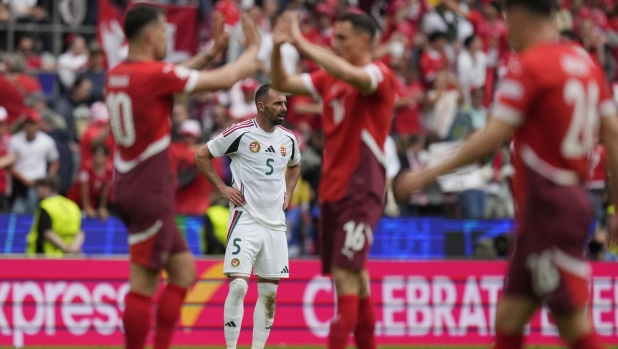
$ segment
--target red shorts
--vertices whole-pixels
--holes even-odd
[[[167,150],[142,162],[126,174],[116,171],[116,178],[114,187],[115,207],[119,215],[129,230],[130,257],[132,262],[150,269],[159,270],[165,267],[170,256],[182,252],[188,251],[186,243],[175,222],[174,187]]]
[[[368,148],[363,143],[361,155],[361,162],[350,179],[344,198],[335,202],[324,203],[321,205],[319,226],[320,248],[322,263],[322,273],[330,274],[332,265],[357,271],[365,269],[366,260],[373,240],[373,231],[381,218],[383,210],[385,193],[385,170]],[[323,180],[328,180],[325,175]]]
[[[592,208],[586,190],[579,186],[560,186],[530,171],[527,197],[525,210],[520,217],[518,234],[505,286],[505,294],[534,298],[544,302],[554,313],[565,313],[585,306],[588,300],[588,292],[589,266],[583,254],[585,244],[593,219]]]

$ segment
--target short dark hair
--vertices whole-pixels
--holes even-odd
[[[264,84],[258,88],[255,94],[255,103],[257,106],[257,103],[263,100],[268,94],[271,88],[271,84]]]
[[[95,154],[97,151],[102,150],[106,156],[109,155],[110,151],[108,147],[103,144],[96,144],[91,148],[92,154]]]
[[[464,47],[465,45],[466,49],[469,49],[474,40],[475,40],[476,36],[474,34],[466,38],[464,42]]]
[[[90,79],[85,75],[79,75],[75,80],[71,88],[71,91],[75,91],[78,88],[86,81],[90,81]]]
[[[505,0],[505,4],[506,8],[520,7],[524,8],[532,13],[545,17],[550,17],[557,11],[559,7],[556,0]]]
[[[51,192],[57,193],[60,187],[60,181],[58,177],[56,176],[49,176],[35,180],[35,187],[45,187],[49,188],[53,191]]]
[[[355,30],[367,33],[370,37],[372,41],[376,35],[377,29],[377,25],[374,19],[369,16],[365,14],[351,13],[347,13],[342,15],[337,18],[337,22],[349,21],[352,25]]]
[[[125,34],[128,40],[134,40],[142,31],[146,26],[155,22],[158,21],[160,16],[165,14],[164,10],[155,6],[144,4],[140,4],[132,8],[126,13],[124,21],[124,28]]]
[[[429,43],[433,43],[441,39],[448,40],[448,38],[447,33],[439,31],[438,31],[431,33],[428,37],[428,39]]]

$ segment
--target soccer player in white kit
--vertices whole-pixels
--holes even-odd
[[[196,164],[207,179],[230,201],[231,207],[223,273],[230,278],[229,290],[224,309],[224,330],[227,348],[236,348],[244,312],[243,304],[252,268],[258,279],[258,298],[254,313],[254,322],[252,348],[264,348],[273,323],[277,288],[279,279],[289,277],[288,255],[285,211],[300,174],[300,154],[295,134],[281,126],[287,110],[285,95],[272,89],[269,83],[257,89],[255,100],[258,111],[256,118],[229,127],[199,150],[195,157]],[[230,157],[233,182],[231,187],[226,185],[215,171],[211,160],[226,155]]]

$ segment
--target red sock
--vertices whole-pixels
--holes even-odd
[[[123,320],[125,335],[125,344],[126,349],[144,349],[146,340],[151,324],[151,297],[133,292],[128,292],[125,298],[125,309],[123,315]]]
[[[369,296],[360,300],[359,304],[358,321],[354,334],[355,341],[358,349],[376,349],[375,334],[375,318],[373,305]]]
[[[354,295],[349,295],[347,296],[342,296],[338,297],[337,312],[334,319],[331,323],[328,341],[328,349],[345,349],[348,341],[349,335],[355,328],[357,323],[359,311],[359,305],[358,296]]]
[[[599,342],[597,337],[595,333],[591,333],[581,338],[571,345],[570,344],[570,348],[575,349],[605,349],[605,347]]]
[[[167,349],[170,347],[171,339],[175,330],[175,326],[180,314],[180,312],[187,290],[187,289],[170,283],[169,282],[158,300],[158,306],[156,320],[156,329],[155,334],[154,349]]]
[[[495,342],[493,349],[523,349],[523,334],[505,334],[497,332]]]

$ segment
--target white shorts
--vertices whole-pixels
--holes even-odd
[[[250,276],[253,267],[254,275],[262,278],[271,279],[289,278],[287,235],[285,231],[276,231],[268,228],[256,222],[248,212],[237,209],[231,211],[228,226],[228,234],[223,273],[227,276]]]

